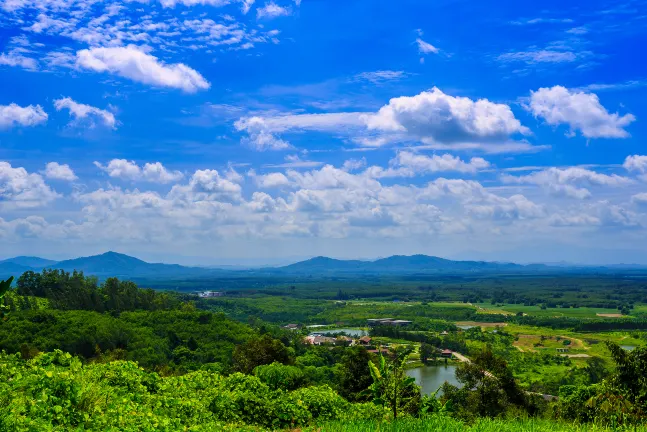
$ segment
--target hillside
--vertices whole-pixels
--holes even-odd
[[[291,273],[424,273],[469,272],[520,271],[539,271],[550,267],[542,265],[534,265],[524,266],[519,264],[478,261],[457,261],[426,255],[413,255],[409,256],[398,255],[371,261],[349,260],[340,260],[324,257],[318,257],[278,268],[278,270]]]
[[[25,267],[37,268],[41,268],[49,266],[54,265],[57,261],[47,259],[39,257],[31,256],[17,256],[9,259],[1,260],[0,264],[14,264],[19,265]]]
[[[206,269],[194,267],[187,267],[175,264],[150,263],[127,255],[114,252],[107,252],[103,254],[61,261],[55,264],[50,268],[62,269],[68,271],[82,271],[87,274],[99,276],[113,276],[121,278],[146,277],[186,277],[203,275],[212,273],[215,271]]]

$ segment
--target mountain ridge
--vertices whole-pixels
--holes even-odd
[[[18,276],[27,271],[40,271],[46,268],[70,271],[76,270],[101,278],[114,277],[137,280],[189,279],[207,277],[253,275],[257,277],[268,276],[292,275],[297,276],[313,275],[330,276],[336,274],[348,275],[379,274],[445,274],[469,274],[505,272],[513,273],[578,272],[627,272],[646,273],[647,268],[633,265],[614,265],[593,267],[573,265],[568,267],[555,265],[539,264],[518,264],[510,262],[455,260],[421,254],[409,255],[397,255],[371,260],[361,260],[357,259],[345,260],[322,256],[315,257],[283,266],[268,267],[224,268],[185,266],[177,264],[151,263],[129,255],[110,251],[101,254],[64,260],[58,262],[37,257],[16,257],[0,261],[0,278],[11,276]]]

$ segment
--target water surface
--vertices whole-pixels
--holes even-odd
[[[406,372],[408,376],[415,378],[416,382],[422,389],[422,394],[429,394],[435,391],[446,381],[458,387],[463,387],[456,379],[455,376],[456,365],[438,365],[436,366],[424,366],[408,370]]]

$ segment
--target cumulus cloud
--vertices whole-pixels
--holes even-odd
[[[627,156],[622,166],[628,171],[639,172],[643,174],[647,172],[647,156],[639,155],[631,155]]]
[[[0,129],[6,129],[18,126],[34,126],[47,122],[48,116],[40,105],[30,105],[26,107],[22,107],[14,103],[7,105],[0,105]]]
[[[190,179],[188,185],[174,185],[169,195],[172,198],[189,201],[212,201],[225,202],[229,203],[242,201],[241,190],[241,186],[225,178],[216,170],[197,170]]]
[[[591,192],[585,187],[592,186],[621,187],[632,183],[631,179],[614,174],[608,175],[577,167],[572,167],[564,169],[552,167],[551,168],[523,176],[516,176],[504,175],[500,178],[504,183],[533,184],[545,187],[553,194],[579,199],[591,198]]]
[[[54,100],[54,105],[57,110],[67,109],[74,119],[72,123],[78,125],[82,124],[88,127],[95,127],[95,120],[110,128],[115,128],[117,124],[116,119],[113,113],[109,111],[100,109],[86,104],[79,103],[68,97]]]
[[[441,156],[435,155],[430,157],[425,155],[414,153],[410,151],[399,151],[395,158],[390,161],[390,168],[385,169],[375,166],[367,169],[367,173],[371,176],[376,178],[391,177],[413,177],[417,175],[422,175],[439,172],[453,171],[463,173],[475,173],[490,167],[490,163],[482,158],[478,157],[474,157],[470,161],[466,162],[457,157],[447,154]]]
[[[60,164],[56,162],[48,162],[44,174],[46,178],[55,180],[72,181],[77,180],[78,178],[68,164]]]
[[[610,113],[603,107],[596,94],[573,91],[561,86],[555,86],[551,88],[541,88],[536,91],[532,91],[527,108],[534,116],[542,118],[550,125],[554,126],[566,124],[571,128],[569,134],[573,137],[578,130],[585,138],[626,138],[630,136],[624,128],[633,122],[636,118],[631,114],[621,115],[617,113]]]
[[[434,88],[412,97],[393,98],[377,112],[347,112],[316,114],[298,114],[242,117],[233,124],[237,131],[247,131],[248,137],[242,141],[258,149],[284,149],[291,145],[278,134],[299,131],[311,131],[332,133],[336,136],[345,137],[363,147],[377,147],[400,142],[417,142],[434,149],[445,150],[477,150],[494,153],[517,152],[530,152],[542,150],[549,146],[533,146],[524,141],[513,141],[511,137],[517,134],[530,134],[529,130],[517,120],[508,105],[491,102],[486,99],[474,100],[464,97],[454,97]]]
[[[38,174],[28,172],[25,168],[20,167],[14,168],[9,162],[0,162],[0,205],[6,208],[25,208],[40,207],[45,205],[57,198],[58,194],[47,185],[42,177]]]
[[[261,8],[257,8],[257,19],[271,19],[276,18],[282,16],[287,16],[291,13],[289,9],[282,7],[278,5],[272,1],[267,3]]]
[[[400,97],[392,99],[375,114],[363,116],[369,130],[399,133],[406,133],[412,136],[445,143],[475,140],[502,140],[515,133],[528,134],[529,130],[517,120],[508,105],[495,103],[485,99],[474,101],[466,97],[452,97],[435,87],[430,91],[426,91],[412,97]]]
[[[290,181],[284,174],[279,172],[275,172],[264,175],[257,175],[253,177],[257,185],[262,188],[265,189],[289,186],[290,185]]]
[[[174,88],[190,93],[208,89],[211,85],[202,75],[193,69],[181,63],[175,64],[166,64],[153,55],[144,52],[133,45],[123,47],[106,47],[85,49],[77,52],[76,64],[78,68],[101,72],[106,72],[130,79],[137,82],[154,86]]]
[[[142,168],[133,161],[129,161],[124,159],[113,159],[105,166],[98,162],[93,162],[97,167],[106,173],[111,177],[124,180],[135,181],[141,180],[151,182],[164,184],[178,181],[185,176],[179,171],[168,171],[160,162],[150,163],[146,163]]]

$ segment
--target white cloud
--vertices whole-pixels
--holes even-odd
[[[225,6],[231,3],[231,0],[159,0],[163,7],[174,7],[178,4],[181,4],[185,6],[206,5],[217,7]]]
[[[71,117],[74,117],[72,124],[82,124],[91,128],[95,126],[95,119],[99,120],[104,125],[110,128],[115,128],[117,124],[114,114],[109,111],[100,109],[89,105],[79,103],[68,97],[54,100],[54,105],[57,110],[68,109]]]
[[[344,161],[342,169],[345,171],[349,171],[347,172],[359,170],[365,167],[367,164],[366,158],[363,158],[359,159],[351,159]]]
[[[344,127],[361,126],[360,113],[333,113],[329,114],[311,114],[289,115],[270,117],[261,117],[257,116],[241,118],[233,124],[237,131],[245,131],[250,135],[242,142],[259,151],[268,150],[285,150],[292,147],[289,143],[275,136],[274,134],[294,130],[329,131],[337,130]]]
[[[0,162],[0,206],[7,208],[25,208],[40,207],[45,205],[57,198],[58,194],[47,185],[39,174],[29,173],[23,167],[13,168],[9,162]]]
[[[126,47],[91,48],[78,51],[76,63],[78,67],[99,72],[107,72],[139,82],[155,86],[175,88],[191,93],[209,88],[210,84],[202,75],[193,69],[181,63],[175,64],[165,64],[154,56],[146,53],[131,45]]]
[[[197,170],[190,179],[189,185],[174,185],[168,197],[190,202],[199,201],[215,201],[229,203],[242,201],[241,190],[241,186],[221,176],[217,170]]]
[[[19,106],[14,103],[7,105],[0,105],[0,129],[5,129],[20,126],[33,126],[47,122],[48,116],[40,105],[23,107]]]
[[[647,193],[638,193],[640,194],[636,194],[631,197],[631,202],[634,204],[638,205],[643,206],[647,205]]]
[[[553,194],[579,199],[584,199],[592,197],[590,191],[582,186],[595,186],[618,187],[628,185],[632,183],[631,179],[614,174],[612,175],[601,174],[590,170],[574,167],[563,169],[552,167],[545,170],[540,171],[523,176],[516,176],[504,175],[500,178],[504,183],[533,184],[542,186],[548,189]]]
[[[408,151],[399,151],[395,158],[390,161],[390,168],[386,169],[379,167],[370,167],[366,172],[372,177],[378,178],[391,177],[412,177],[431,173],[452,171],[464,173],[475,173],[490,167],[490,163],[479,157],[472,158],[468,163],[457,157],[447,154],[441,156],[435,155],[430,157],[425,155],[418,154]]]
[[[364,116],[368,129],[387,132],[406,133],[411,136],[447,143],[474,140],[498,140],[505,139],[515,133],[528,134],[529,130],[517,120],[508,105],[493,103],[486,99],[472,100],[465,97],[455,97],[447,95],[435,87],[430,91],[423,92],[415,96],[393,98],[375,114]]]
[[[539,50],[504,53],[498,56],[497,59],[504,62],[521,62],[529,64],[548,63],[570,63],[590,56],[591,52],[583,52],[579,53],[570,51],[560,51],[544,49]]]
[[[179,171],[168,171],[160,162],[148,163],[141,167],[134,162],[123,159],[113,159],[105,166],[98,162],[93,162],[97,167],[108,174],[110,177],[119,178],[123,180],[136,181],[141,180],[151,182],[164,184],[179,181],[184,175]]]
[[[243,0],[243,4],[241,10],[243,14],[247,14],[248,13],[255,2],[255,0]]]
[[[268,164],[264,165],[265,167],[278,168],[310,168],[317,167],[323,165],[323,162],[308,160],[302,160],[297,154],[285,156],[285,162],[278,164]]]
[[[639,155],[631,155],[627,156],[622,166],[628,171],[639,172],[643,174],[647,173],[647,156]]]
[[[550,125],[555,126],[566,123],[570,128],[570,134],[574,135],[578,129],[585,138],[626,138],[630,136],[624,128],[634,121],[635,117],[631,113],[621,116],[617,113],[610,114],[601,104],[596,94],[571,91],[561,86],[555,86],[551,88],[541,88],[536,91],[531,91],[531,96],[527,109],[536,117],[542,118]]]
[[[38,63],[35,59],[28,57],[24,55],[25,51],[24,49],[14,49],[6,53],[0,54],[0,65],[4,65],[14,67],[20,67],[27,70],[32,71],[38,70]]]
[[[420,38],[416,38],[416,42],[418,46],[419,53],[423,54],[427,54],[432,53],[437,54],[440,50],[431,44],[425,41]]]
[[[332,133],[337,137],[345,137],[363,147],[378,147],[393,143],[420,142],[429,148],[444,150],[476,150],[494,153],[514,152],[518,153],[544,150],[549,146],[533,146],[524,141],[514,142],[510,137],[515,134],[530,134],[529,128],[523,127],[508,105],[495,103],[485,99],[474,101],[465,97],[455,97],[447,95],[438,89],[434,88],[415,96],[394,98],[377,112],[346,112],[315,114],[300,114],[242,117],[233,124],[237,131],[246,131],[249,136],[242,141],[256,149],[286,149],[290,144],[276,134],[297,131],[311,131]]]
[[[77,180],[78,178],[68,164],[60,164],[56,162],[48,162],[44,174],[46,178],[55,180],[72,181]]]
[[[290,180],[282,173],[276,172],[263,175],[258,175],[254,177],[255,182],[260,188],[267,189],[281,187],[290,186]]]
[[[276,18],[282,16],[289,16],[291,13],[289,9],[282,7],[278,5],[272,1],[266,3],[264,7],[257,9],[257,19],[271,19]]]
[[[383,70],[380,70],[372,72],[365,72],[358,74],[353,77],[351,81],[368,81],[375,85],[380,85],[388,82],[401,80],[409,75],[409,74],[403,71]]]

